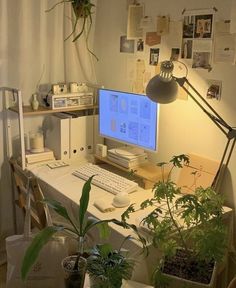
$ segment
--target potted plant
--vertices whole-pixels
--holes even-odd
[[[121,287],[123,279],[128,281],[131,277],[135,262],[132,258],[127,257],[126,252],[121,249],[125,241],[131,237],[129,236],[124,239],[119,249],[113,249],[112,245],[108,243],[97,245],[93,248],[91,254],[88,258],[87,271],[90,277],[90,288],[110,288]]]
[[[74,42],[80,38],[84,33],[86,37],[86,42],[87,50],[98,60],[97,56],[91,51],[88,45],[88,39],[92,24],[92,19],[93,9],[95,6],[92,2],[91,0],[63,0],[58,2],[45,12],[49,12],[54,9],[57,5],[64,4],[70,4],[72,7],[75,18],[76,19],[72,19],[73,23],[73,28],[71,32],[66,38],[65,40],[69,39],[78,29],[78,27],[81,23],[81,27],[79,27],[79,31],[74,37],[72,41]]]
[[[145,248],[145,239],[139,235],[138,231],[135,225],[129,224],[125,222],[114,219],[102,220],[87,216],[86,214],[89,202],[89,198],[91,187],[92,175],[85,183],[83,187],[78,210],[76,213],[78,219],[72,219],[69,214],[66,208],[58,202],[54,200],[44,200],[45,203],[61,216],[67,220],[69,225],[59,226],[55,225],[46,227],[42,230],[33,238],[32,242],[26,251],[22,264],[21,271],[22,279],[25,280],[29,272],[36,260],[42,248],[56,233],[64,231],[69,238],[76,238],[78,242],[78,251],[77,255],[67,257],[61,262],[66,275],[65,281],[66,287],[83,287],[87,263],[87,259],[83,257],[84,255],[84,243],[89,231],[96,226],[102,227],[101,231],[104,238],[108,233],[108,223],[113,223],[122,227],[125,229],[132,229],[136,234],[138,238],[143,244]]]
[[[184,283],[188,287],[213,287],[215,280],[210,276],[215,274],[215,265],[222,260],[225,252],[227,238],[225,226],[223,220],[223,198],[210,187],[206,189],[197,186],[194,195],[189,194],[185,195],[181,194],[181,191],[171,179],[171,173],[174,168],[182,168],[184,164],[189,164],[189,157],[185,155],[179,155],[172,158],[169,163],[163,163],[157,164],[162,168],[163,176],[162,180],[156,183],[153,188],[153,197],[143,202],[140,206],[141,211],[142,209],[153,207],[152,211],[142,220],[142,224],[151,232],[152,245],[160,250],[162,255],[156,268],[154,274],[155,283],[156,287],[165,287],[171,278],[176,287],[182,287]],[[130,213],[135,212],[134,207],[132,204],[122,216],[123,221],[127,219]],[[170,171],[167,178],[164,178],[164,171],[167,164],[169,164]],[[195,177],[195,172],[192,176]]]

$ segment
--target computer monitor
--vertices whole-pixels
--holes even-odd
[[[159,104],[152,101],[145,95],[131,93],[104,89],[99,89],[99,132],[101,136],[127,144],[137,146],[145,150],[157,151],[158,119]]]

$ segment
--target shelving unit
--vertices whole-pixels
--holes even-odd
[[[90,109],[97,109],[98,107],[98,105],[88,105],[90,106],[85,106],[72,108],[60,109],[55,109],[53,110],[49,108],[41,106],[39,106],[38,110],[34,111],[35,110],[32,110],[31,106],[23,106],[23,116],[35,116],[40,115],[51,114],[61,112],[65,112],[78,111]],[[16,106],[12,107],[9,107],[9,110],[14,112],[19,113],[19,108]]]
[[[0,89],[3,93],[4,103],[5,103],[4,107],[6,111],[11,111],[18,114],[18,119],[19,126],[20,144],[21,150],[22,166],[21,164],[23,170],[26,168],[25,153],[24,126],[24,117],[31,116],[37,116],[51,114],[61,112],[67,112],[87,110],[92,110],[92,114],[95,114],[97,108],[98,110],[98,105],[89,105],[85,106],[68,108],[58,109],[51,109],[46,107],[40,106],[36,111],[31,108],[31,106],[23,106],[22,99],[21,90],[7,87],[0,87]],[[11,134],[11,125],[9,117],[6,117],[7,121],[6,130],[7,140],[8,155],[9,159],[12,155]],[[13,108],[9,105],[9,101],[7,93],[11,93],[16,99],[16,104]]]

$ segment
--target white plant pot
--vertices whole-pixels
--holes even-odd
[[[188,280],[171,275],[163,273],[164,276],[169,280],[170,280],[170,284],[169,284],[168,288],[183,288],[181,287],[190,288],[215,288],[217,283],[216,284],[217,276],[217,266],[215,263],[213,270],[211,280],[209,284],[205,284]]]

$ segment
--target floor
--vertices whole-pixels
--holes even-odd
[[[6,277],[7,265],[5,264],[3,265],[1,265],[0,268],[0,286],[1,288],[5,288],[6,286]]]

